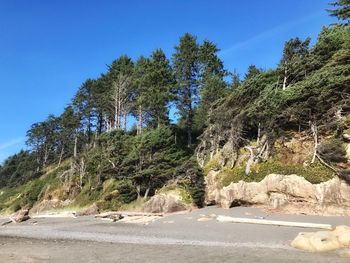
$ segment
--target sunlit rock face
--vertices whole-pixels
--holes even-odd
[[[240,181],[237,183],[232,183],[226,187],[220,188],[219,180],[217,172],[211,171],[206,177],[206,187],[205,204],[216,204],[224,208],[228,208],[239,205],[246,205],[263,206],[270,209],[277,209],[292,213],[320,214],[321,215],[350,215],[350,186],[344,181],[337,178],[318,184],[313,184],[309,182],[304,178],[296,175],[289,175],[271,174],[267,176],[260,182],[248,182]]]
[[[191,208],[191,206],[185,203],[180,194],[176,191],[169,191],[171,192],[157,194],[144,204],[143,209],[144,212],[155,213],[169,213],[187,210]]]

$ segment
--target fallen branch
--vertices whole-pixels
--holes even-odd
[[[116,216],[120,215],[124,217],[139,216],[149,217],[152,216],[164,216],[164,214],[162,213],[151,213],[133,212],[127,212],[121,211],[119,212],[107,212],[96,215],[95,214],[95,218],[107,218],[112,216]]]
[[[316,153],[315,155],[323,165],[324,165],[335,172],[337,175],[339,171],[327,163]]]
[[[239,223],[255,224],[268,225],[282,226],[295,227],[307,228],[328,229],[332,229],[332,226],[328,224],[319,224],[311,223],[299,222],[279,221],[269,220],[259,219],[241,218],[237,218],[226,216],[219,215],[216,220],[220,222]]]

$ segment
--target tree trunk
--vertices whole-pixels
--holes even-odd
[[[260,142],[261,130],[261,125],[259,121],[258,125],[258,129],[257,140],[257,144],[258,146]]]
[[[80,172],[79,170],[80,174],[79,172],[80,176],[80,187],[82,190],[83,184],[83,179],[85,175],[85,163],[84,158],[81,158],[80,167]]]
[[[101,134],[103,129],[103,115],[100,111],[100,113],[98,113],[98,121],[97,119],[98,124],[97,127],[98,125],[97,130],[97,134]]]
[[[113,82],[114,86],[115,93],[114,102],[114,129],[117,129],[118,125],[119,108],[119,90],[118,86],[116,82]]]
[[[287,82],[287,66],[285,66],[284,74],[283,87],[283,88],[281,89],[286,90]]]
[[[144,199],[147,199],[150,189],[150,187],[148,187],[145,192],[144,197]]]
[[[189,109],[188,115],[187,126],[188,124],[187,131],[188,143],[188,147],[191,147],[192,143],[192,105]]]
[[[127,129],[127,112],[125,108],[124,110],[124,130],[126,133]]]
[[[139,114],[139,119],[137,131],[137,135],[143,134],[142,133],[142,120],[143,122],[142,117],[142,107],[140,104],[139,109],[139,111],[138,116]]]
[[[141,197],[140,192],[140,185],[137,185],[136,188],[137,195],[137,199],[138,201]]]
[[[73,155],[75,159],[77,156],[77,146],[78,138],[76,134],[74,141],[74,152]]]
[[[316,154],[317,156],[318,140],[318,136],[317,127],[315,123],[311,123],[311,130],[313,134],[314,140],[314,151],[313,156],[311,162],[311,164],[315,162]]]
[[[43,164],[43,168],[47,167],[46,166],[46,165],[48,158],[49,153],[47,145],[45,145],[44,155]]]
[[[187,97],[188,105],[188,109],[187,130],[188,142],[188,146],[189,148],[192,144],[192,125],[193,117],[192,102],[192,98],[191,89],[192,88],[188,87],[188,95],[187,93],[188,99]]]
[[[57,168],[59,168],[61,164],[64,152],[64,146],[62,146],[60,155],[58,164]]]

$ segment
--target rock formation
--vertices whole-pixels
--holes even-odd
[[[237,183],[232,183],[226,187],[220,188],[219,183],[218,172],[211,171],[206,177],[206,191],[205,200],[206,204],[216,204],[224,208],[228,208],[239,205],[250,205],[263,206],[267,208],[283,210],[284,212],[326,215],[350,215],[350,186],[344,181],[338,178],[333,179],[319,184],[312,184],[302,177],[295,175],[289,175],[271,174],[267,176],[260,182],[249,182],[240,181]]]
[[[143,209],[144,212],[155,213],[170,213],[174,212],[183,211],[190,209],[191,207],[190,205],[186,204],[180,195],[177,191],[169,191],[169,192],[157,194],[144,204]]]
[[[331,251],[344,248],[350,249],[350,226],[338,226],[332,231],[305,232],[299,233],[297,237],[292,241],[291,245],[295,248],[303,250],[310,252],[322,252]]]

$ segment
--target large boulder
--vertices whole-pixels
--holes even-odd
[[[291,245],[295,248],[311,252],[322,252],[331,251],[343,248],[350,248],[350,226],[338,226],[332,231],[305,232],[299,233],[297,237],[292,241]]]
[[[218,174],[214,172],[210,172],[206,181],[206,204],[217,204],[224,208],[228,208],[238,205],[259,205],[274,209],[278,209],[293,213],[301,212],[309,214],[336,215],[350,215],[350,186],[344,181],[337,178],[318,184],[313,184],[309,182],[304,178],[296,175],[289,175],[271,174],[267,176],[260,182],[248,182],[240,181],[229,185],[220,189],[218,182]]]
[[[220,187],[218,175],[219,175],[219,171],[215,171],[211,170],[205,177],[205,186],[206,184],[205,193],[205,204],[208,205],[212,205],[216,204],[216,201],[220,199]]]
[[[192,207],[184,202],[179,192],[174,190],[175,191],[170,191],[165,193],[161,193],[157,194],[154,196],[148,201],[143,205],[143,210],[144,212],[153,213],[169,213],[188,210]]]

